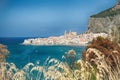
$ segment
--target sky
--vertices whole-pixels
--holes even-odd
[[[70,30],[73,31],[77,32],[79,34],[85,32],[87,29],[88,22],[91,15],[96,14],[109,8],[115,5],[117,0],[0,0],[0,37],[45,37],[54,36],[58,36],[63,34],[65,30],[69,32]]]

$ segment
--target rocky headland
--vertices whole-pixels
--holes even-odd
[[[118,3],[114,6],[111,8],[97,14],[91,16],[89,20],[87,33],[94,32],[92,33],[97,33],[102,32],[108,34],[109,36],[113,41],[120,42],[120,3],[118,0]]]

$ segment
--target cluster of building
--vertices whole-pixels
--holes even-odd
[[[68,32],[68,33],[65,31],[64,35],[60,36],[53,36],[46,38],[39,38],[29,39],[25,39],[23,43],[25,45],[85,45],[89,42],[93,40],[93,38],[96,38],[98,36],[107,37],[107,34],[103,33],[95,33],[97,34],[91,33],[86,33],[78,35],[77,32]]]

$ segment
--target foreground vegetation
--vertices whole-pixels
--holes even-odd
[[[64,61],[62,62],[56,59],[52,58],[53,59],[49,58],[47,59],[41,67],[38,62],[38,64],[29,63],[22,68],[23,69],[19,69],[14,65],[16,64],[10,63],[4,63],[6,64],[4,67],[4,75],[1,80],[120,80],[120,76],[119,78],[120,72],[120,47],[117,43],[113,42],[106,38],[99,37],[95,39],[87,46],[87,47],[85,51],[83,51],[82,55],[82,59],[76,60],[76,54],[74,50],[71,50],[66,53],[62,57]],[[2,66],[1,69],[3,68]],[[0,74],[2,74],[1,72]]]

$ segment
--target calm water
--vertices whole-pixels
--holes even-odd
[[[55,58],[56,58],[62,61],[62,55],[69,50],[73,49],[75,50],[77,54],[77,58],[80,58],[81,56],[81,52],[86,48],[83,46],[39,46],[23,45],[19,44],[21,43],[27,38],[0,38],[0,43],[5,44],[3,45],[7,45],[8,49],[10,52],[10,53],[7,58],[7,62],[11,62],[15,63],[17,67],[21,68],[25,65],[30,62],[36,63],[36,62],[40,61],[40,64],[41,66],[48,57]]]

